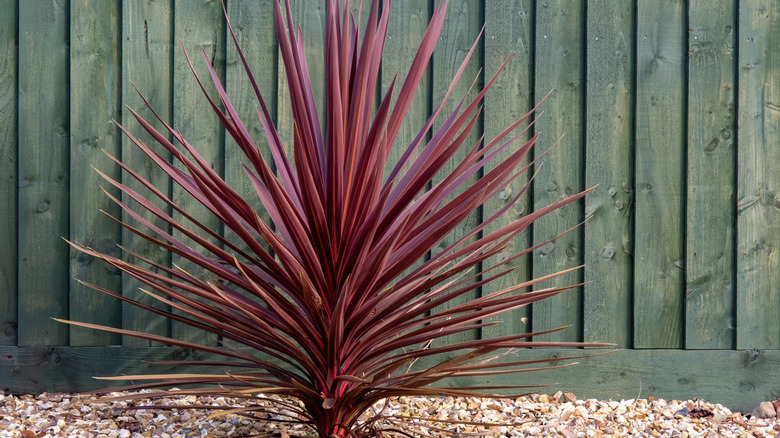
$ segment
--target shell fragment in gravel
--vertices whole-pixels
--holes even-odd
[[[621,401],[578,400],[574,395],[557,393],[553,395],[535,394],[515,399],[447,398],[402,397],[379,402],[365,418],[378,414],[387,417],[374,425],[377,430],[402,429],[416,436],[468,436],[475,434],[492,437],[519,437],[554,436],[574,438],[641,436],[656,437],[780,437],[780,422],[778,418],[760,419],[733,413],[723,406],[698,400],[674,401],[653,398]],[[178,396],[172,392],[170,398],[113,402],[102,401],[99,396],[64,394],[50,394],[13,396],[0,393],[0,438],[80,437],[103,438],[199,437],[204,438],[261,436],[314,436],[306,426],[282,422],[285,413],[267,413],[261,422],[232,414],[208,419],[212,411],[195,409],[166,409],[162,407],[202,405],[241,406],[235,400],[219,397]],[[133,406],[152,406],[147,409],[126,409]],[[264,404],[263,398],[258,398],[258,404]],[[112,398],[123,393],[111,393]]]

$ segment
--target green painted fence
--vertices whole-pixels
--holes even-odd
[[[598,184],[584,202],[555,212],[514,241],[506,254],[547,239],[589,218],[583,226],[517,262],[516,275],[491,288],[584,263],[585,268],[559,282],[588,282],[585,286],[504,318],[505,323],[475,336],[573,325],[549,339],[615,342],[620,352],[586,360],[579,366],[541,375],[518,375],[525,381],[558,382],[583,396],[625,398],[650,395],[669,398],[705,397],[743,410],[780,392],[780,67],[780,20],[780,3],[774,0],[590,0],[451,0],[448,18],[435,56],[398,142],[408,142],[447,87],[457,65],[486,22],[483,37],[466,77],[491,75],[512,51],[515,55],[487,98],[479,128],[489,139],[550,92],[533,132],[541,132],[540,150],[558,144],[544,159],[531,191],[500,219],[503,224],[565,195]],[[100,150],[115,154],[200,217],[210,220],[181,190],[173,187],[121,136],[111,120],[119,121],[149,141],[132,122],[126,105],[150,115],[133,89],[135,83],[165,120],[170,120],[239,191],[251,189],[239,170],[240,159],[205,102],[187,66],[180,43],[196,56],[196,67],[205,72],[199,52],[202,46],[245,120],[254,120],[255,102],[229,39],[219,2],[202,0],[102,0],[98,1],[0,0],[0,390],[26,392],[94,389],[91,375],[136,372],[150,366],[137,361],[174,357],[200,357],[196,353],[55,323],[50,317],[69,318],[209,342],[215,341],[188,328],[155,318],[83,287],[74,277],[137,297],[138,284],[67,246],[62,237],[106,251],[117,251],[116,243],[165,264],[178,261],[128,234],[99,211],[122,216],[103,193],[92,165],[119,179],[121,175]],[[291,138],[290,109],[273,34],[271,0],[226,0],[228,13],[284,138]],[[396,72],[405,73],[432,9],[432,0],[395,0],[382,72],[382,91]],[[295,0],[294,20],[303,26],[312,77],[322,77],[324,2]],[[471,226],[504,204],[525,182],[512,183],[470,219]],[[537,350],[522,353],[536,358],[572,352]],[[323,96],[323,81],[315,81],[315,92]]]

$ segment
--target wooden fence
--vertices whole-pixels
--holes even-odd
[[[780,4],[774,0],[590,0],[451,0],[447,21],[431,66],[399,142],[409,142],[441,95],[485,22],[484,35],[465,77],[489,77],[513,50],[515,55],[487,99],[478,129],[489,139],[551,91],[533,131],[541,133],[538,152],[558,143],[547,155],[530,192],[501,219],[505,223],[570,193],[598,184],[583,203],[559,210],[512,243],[514,252],[589,219],[583,226],[518,262],[512,282],[585,263],[585,268],[560,282],[587,281],[585,286],[505,318],[499,329],[508,332],[573,325],[549,339],[615,342],[618,353],[585,360],[580,366],[541,375],[521,375],[517,378],[559,383],[585,396],[623,398],[649,395],[671,398],[705,397],[743,410],[780,393],[780,114],[780,50]],[[191,75],[179,43],[195,56],[195,67],[205,73],[200,46],[222,76],[244,120],[254,120],[255,102],[229,37],[219,2],[200,0],[106,0],[96,1],[0,0],[0,367],[0,391],[82,390],[94,387],[91,375],[136,372],[147,366],[136,360],[198,356],[191,352],[59,324],[54,316],[213,342],[178,325],[157,320],[80,285],[74,277],[137,297],[138,284],[68,247],[62,237],[106,251],[117,251],[116,243],[165,263],[177,262],[124,232],[101,212],[122,216],[101,191],[101,178],[89,167],[96,166],[115,178],[122,176],[100,150],[122,157],[188,209],[196,206],[149,165],[117,131],[113,118],[140,134],[125,105],[145,112],[133,85],[236,186],[246,188],[234,145],[224,135]],[[273,32],[272,0],[226,0],[228,13],[284,136],[290,139],[289,104]],[[405,73],[432,9],[431,0],[395,0],[382,72],[383,91],[396,72]],[[294,19],[303,26],[312,77],[322,77],[324,2],[295,0]],[[510,185],[472,218],[472,225],[521,189],[523,181]],[[542,358],[566,352],[534,350],[523,354]],[[322,97],[324,82],[315,79],[315,91]]]

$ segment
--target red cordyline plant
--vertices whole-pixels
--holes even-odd
[[[179,185],[217,217],[242,246],[203,225],[135,171],[112,157],[127,174],[149,190],[146,196],[105,175],[105,179],[137,204],[195,243],[192,247],[151,222],[115,196],[111,199],[148,232],[120,222],[127,230],[189,261],[202,272],[188,272],[133,255],[137,265],[74,243],[79,250],[101,259],[156,291],[143,291],[171,308],[164,311],[90,284],[95,289],[155,313],[214,334],[234,347],[212,347],[156,335],[78,322],[69,323],[224,356],[227,360],[202,361],[197,365],[227,367],[228,373],[123,376],[111,379],[152,382],[124,388],[181,387],[179,394],[224,395],[246,398],[246,406],[231,411],[245,415],[268,413],[267,408],[252,404],[260,393],[278,395],[276,402],[315,429],[320,437],[368,436],[378,432],[357,419],[380,399],[401,396],[486,396],[520,386],[451,387],[440,381],[452,377],[475,377],[526,371],[535,361],[496,362],[500,352],[512,348],[560,346],[579,347],[595,344],[534,342],[530,333],[450,343],[432,341],[494,324],[485,320],[569,289],[552,288],[520,293],[537,282],[569,272],[563,271],[462,302],[469,293],[513,271],[505,264],[548,242],[541,243],[505,260],[495,257],[510,241],[538,218],[586,195],[580,192],[492,231],[486,228],[510,208],[519,195],[441,252],[425,255],[471,213],[533,164],[519,168],[537,137],[519,146],[511,146],[522,133],[511,134],[529,117],[529,113],[486,144],[465,144],[480,115],[480,102],[497,77],[493,76],[471,101],[464,96],[450,114],[440,114],[477,43],[467,55],[444,98],[389,173],[384,172],[390,152],[441,31],[447,0],[438,3],[403,84],[393,82],[374,112],[374,99],[390,12],[390,1],[373,1],[362,39],[349,13],[348,1],[329,0],[327,10],[325,72],[326,95],[323,130],[315,104],[300,31],[295,32],[289,6],[275,5],[276,31],[289,87],[294,129],[293,144],[283,145],[240,47],[238,52],[257,95],[259,116],[273,160],[269,163],[232,106],[215,72],[206,60],[220,103],[205,97],[247,159],[244,170],[257,195],[242,199],[178,132],[160,120],[169,132],[161,133],[130,109],[140,125],[182,165],[177,167],[123,128],[127,137]],[[447,174],[435,178],[461,147],[469,153]],[[188,229],[155,204],[161,202],[193,223]],[[448,356],[425,367],[417,359]],[[271,219],[267,224],[258,213],[262,208]],[[141,397],[172,396],[163,391]],[[507,158],[495,159],[504,151],[511,151]]]

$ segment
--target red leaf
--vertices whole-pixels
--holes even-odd
[[[223,356],[227,360],[165,361],[159,364],[174,367],[185,364],[234,369],[223,374],[154,374],[108,378],[148,380],[127,389],[160,388],[169,385],[202,385],[177,394],[232,396],[254,403],[259,393],[293,397],[301,403],[275,398],[266,399],[314,428],[319,436],[361,436],[356,419],[379,399],[404,395],[492,396],[488,391],[526,387],[510,385],[428,387],[448,377],[479,377],[569,366],[565,359],[501,361],[507,349],[550,346],[578,348],[605,344],[534,342],[532,337],[565,328],[447,344],[447,336],[496,324],[489,319],[580,285],[519,292],[577,268],[536,278],[496,291],[490,286],[513,271],[507,264],[549,242],[541,242],[498,261],[496,256],[536,220],[584,197],[587,190],[556,202],[500,227],[494,226],[523,192],[433,255],[427,255],[478,208],[535,164],[547,151],[523,165],[537,138],[515,145],[532,123],[520,129],[537,107],[487,142],[469,140],[479,123],[484,97],[510,59],[480,88],[480,74],[470,82],[475,95],[452,96],[480,42],[481,33],[460,64],[444,96],[395,164],[387,161],[445,22],[446,0],[437,3],[404,81],[396,84],[396,75],[379,103],[375,101],[390,16],[390,1],[372,1],[365,29],[358,29],[347,1],[329,0],[325,8],[324,77],[310,78],[301,30],[294,26],[289,0],[274,5],[275,29],[282,68],[287,78],[292,131],[291,144],[283,144],[230,22],[228,27],[258,102],[257,114],[272,158],[266,161],[202,50],[217,96],[210,97],[186,51],[187,62],[210,107],[245,158],[244,172],[255,193],[244,200],[182,135],[171,127],[141,98],[164,128],[160,132],[131,109],[132,118],[164,149],[162,155],[120,126],[132,144],[222,224],[215,231],[118,159],[110,157],[143,190],[101,174],[123,197],[106,193],[132,221],[110,218],[146,243],[185,259],[192,272],[161,263],[123,247],[127,260],[73,243],[74,248],[99,259],[143,284],[148,297],[164,305],[162,309],[85,282],[92,288],[140,308],[218,336],[226,347],[203,345],[152,334],[85,323],[67,323]],[[261,417],[270,413],[269,408],[252,405],[222,412]],[[311,80],[323,81],[325,101],[319,114]],[[414,369],[421,357],[434,362],[423,369]],[[171,394],[158,390],[142,397],[163,397]],[[439,119],[451,97],[454,109]],[[465,298],[479,290],[479,298]],[[448,355],[437,363],[435,355]]]

